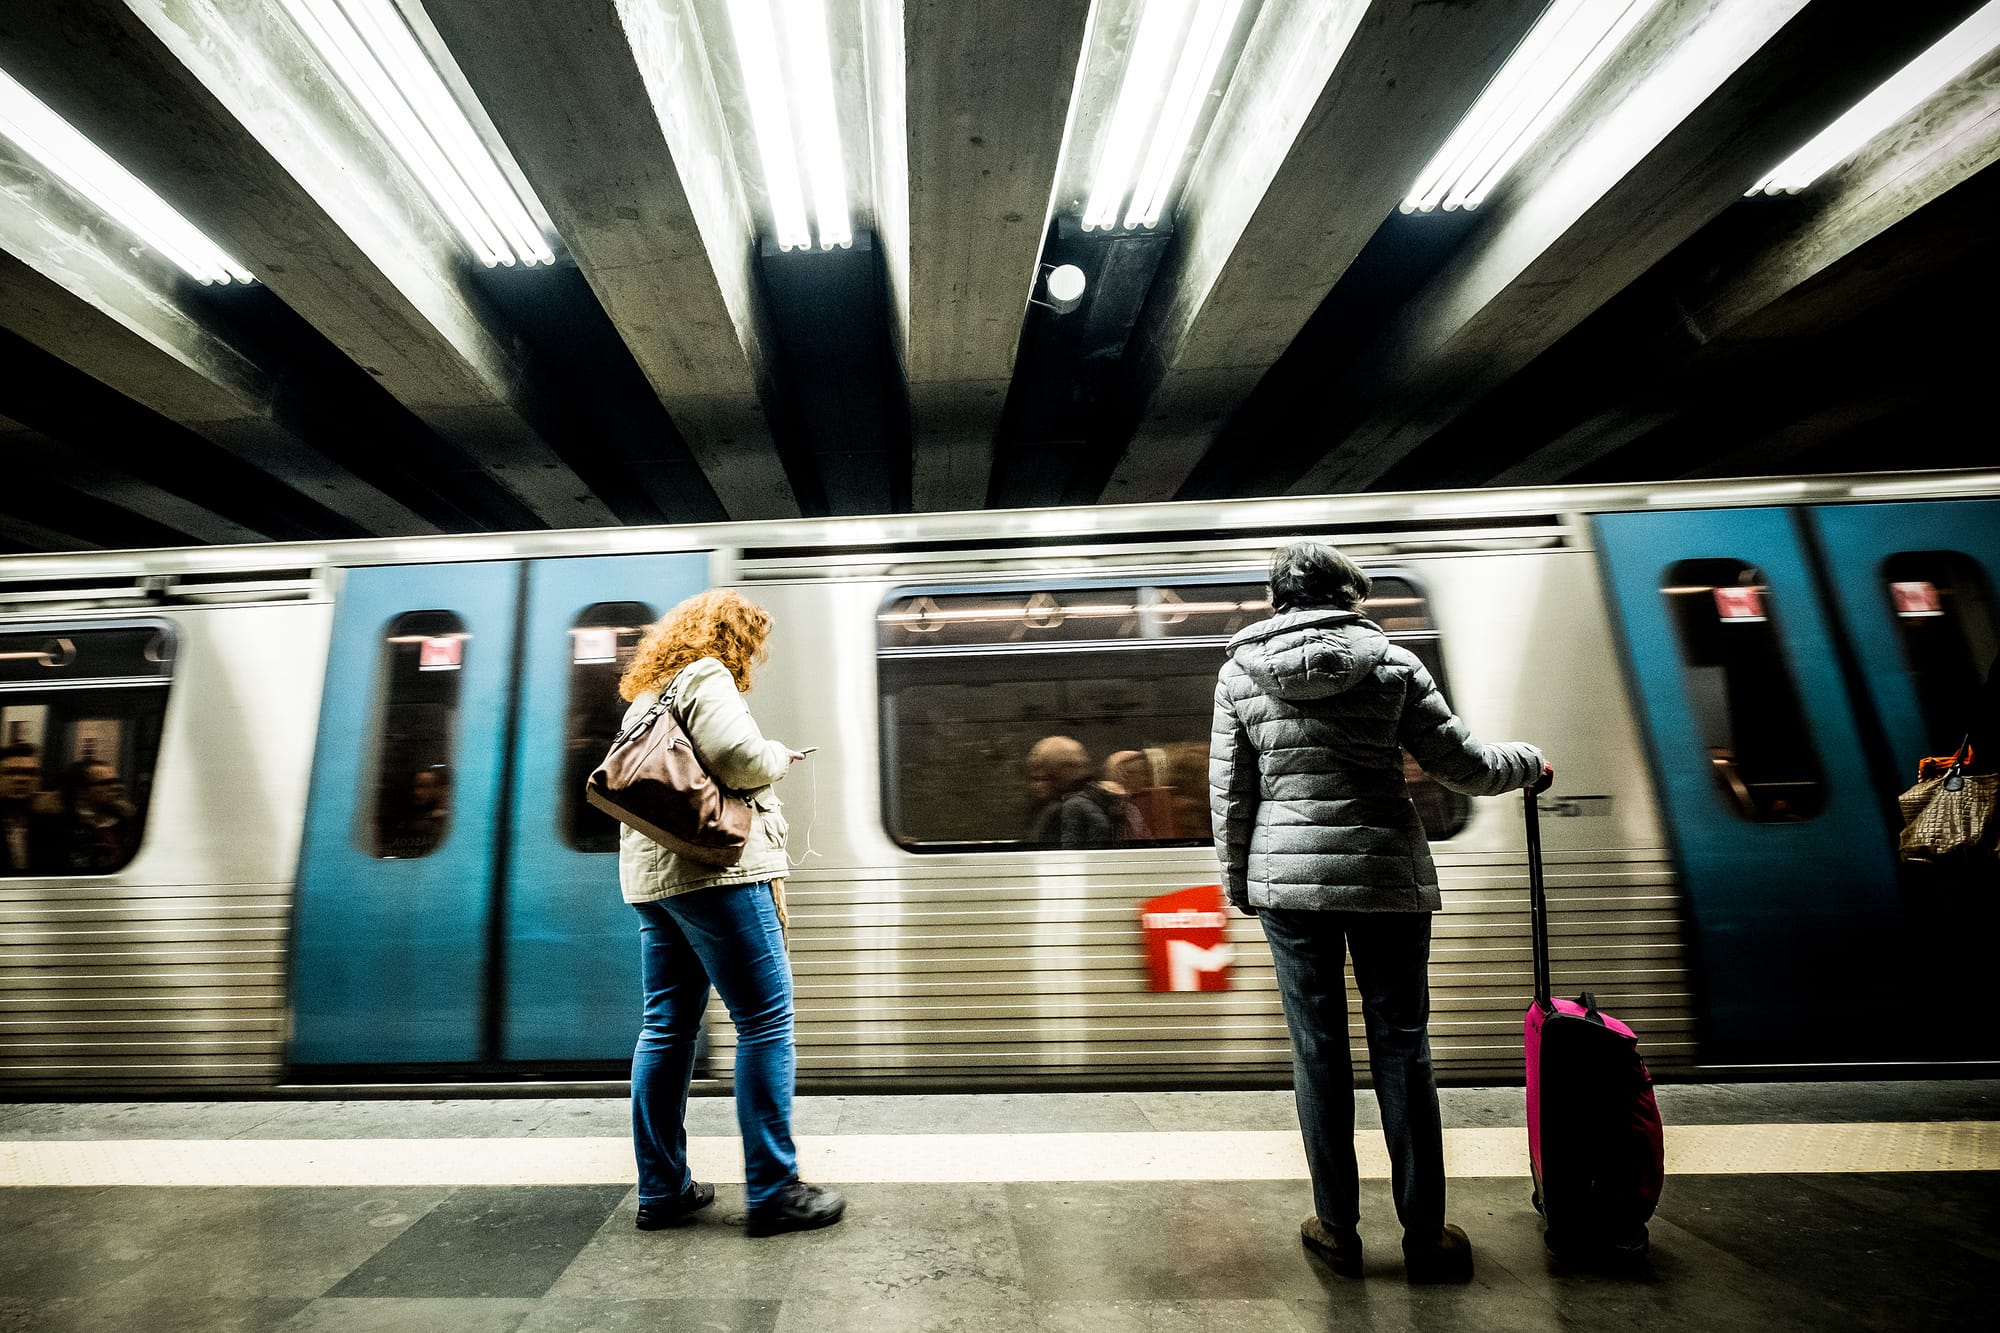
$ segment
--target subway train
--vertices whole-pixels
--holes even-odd
[[[1549,877],[1554,981],[1630,1021],[1657,1072],[1687,1079],[1976,1063],[1996,1055],[1985,999],[1995,892],[1914,880],[1897,861],[1895,799],[1922,756],[1951,751],[2000,644],[2000,471],[1227,501],[0,558],[0,1088],[13,1097],[387,1085],[558,1085],[621,1078],[638,1023],[636,930],[616,887],[615,829],[581,794],[621,715],[614,683],[646,624],[701,588],[734,586],[770,610],[776,629],[749,703],[767,734],[816,751],[783,780],[801,1085],[809,1090],[1277,1086],[1289,1079],[1288,1039],[1258,921],[1223,908],[1208,832],[1205,763],[1213,683],[1230,635],[1268,613],[1261,573],[1276,543],[1303,534],[1339,545],[1372,573],[1368,614],[1427,663],[1476,736],[1541,744],[1559,775],[1539,804]],[[1434,1060],[1447,1082],[1519,1078],[1521,1012],[1532,990],[1522,797],[1464,799],[1408,768],[1444,885],[1432,954]],[[1051,735],[1079,743],[1117,828],[1095,846],[1052,843],[1026,760]],[[713,1010],[713,1070],[727,1077],[730,1026]]]

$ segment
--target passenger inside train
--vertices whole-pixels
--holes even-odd
[[[1070,736],[1051,736],[1035,743],[1027,760],[1028,785],[1039,806],[1027,840],[1033,843],[1069,848],[1106,847],[1126,837],[1128,802],[1122,794],[1091,780],[1093,765],[1083,745]]]
[[[0,873],[16,876],[105,874],[123,868],[134,856],[141,832],[141,808],[129,797],[117,764],[93,757],[81,759],[65,767],[55,790],[44,789],[41,747],[32,742],[17,741],[0,750],[0,823],[5,829],[4,853],[0,853]]]
[[[1144,807],[1149,804],[1157,805],[1162,792],[1153,779],[1152,762],[1145,750],[1128,750],[1113,753],[1106,761],[1099,788],[1123,801],[1123,824],[1119,831],[1121,841],[1145,841],[1151,838],[1155,821],[1147,818]]]
[[[59,826],[39,807],[41,767],[39,747],[29,742],[16,742],[0,749],[0,828],[5,834],[0,849],[7,875],[51,873],[59,868]]]
[[[137,807],[127,798],[123,780],[114,764],[88,758],[71,765],[65,772],[62,788],[64,861],[71,873],[85,874],[104,873],[121,867],[131,860],[137,845],[139,831]]]
[[[417,768],[411,775],[400,810],[388,828],[383,854],[386,859],[412,859],[428,855],[438,848],[449,825],[449,771],[443,763]]]

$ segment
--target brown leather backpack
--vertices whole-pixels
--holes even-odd
[[[614,738],[603,762],[588,777],[585,794],[589,803],[680,856],[719,868],[737,864],[745,852],[753,815],[743,798],[723,788],[705,769],[665,696]]]

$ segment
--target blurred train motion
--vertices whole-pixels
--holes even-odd
[[[0,559],[0,1088],[64,1092],[621,1076],[637,1023],[636,932],[616,889],[613,828],[580,794],[621,713],[613,685],[646,622],[704,586],[733,585],[769,608],[777,626],[754,704],[768,735],[820,749],[786,779],[801,1084],[816,1088],[1280,1084],[1289,1078],[1288,1038],[1256,921],[1211,910],[1205,766],[1211,690],[1228,636],[1266,613],[1261,567],[1279,539],[1314,534],[1362,560],[1376,580],[1369,614],[1426,661],[1477,735],[1545,746],[1559,779],[1543,800],[1557,990],[1591,990],[1637,1028],[1658,1071],[1725,1078],[1731,1069],[1942,1062],[2000,1055],[1982,1014],[1994,906],[1942,898],[1898,870],[1893,802],[1923,755],[1950,752],[2000,643],[2000,474],[1307,498]],[[1434,945],[1433,1051],[1447,1081],[1518,1078],[1520,1011],[1532,985],[1519,802],[1459,798],[1409,770],[1445,885]],[[1205,928],[1167,969],[1149,968],[1149,931],[1163,924]]]

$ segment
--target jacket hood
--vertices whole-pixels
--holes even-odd
[[[1321,699],[1342,693],[1368,677],[1387,655],[1390,642],[1381,628],[1357,612],[1320,609],[1281,614],[1243,629],[1230,640],[1228,652],[1265,694],[1289,701]]]

